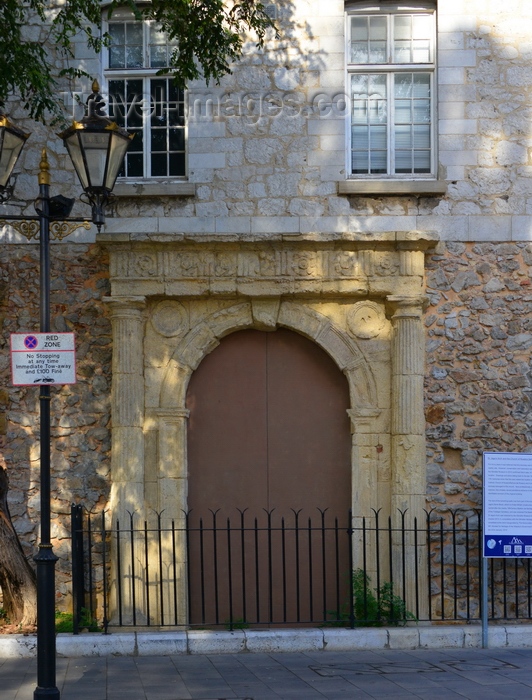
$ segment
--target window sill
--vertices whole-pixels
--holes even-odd
[[[338,182],[338,194],[365,195],[441,195],[446,194],[448,182],[441,180],[359,180],[352,179]]]
[[[196,183],[182,181],[172,182],[157,182],[145,180],[136,182],[117,182],[113,190],[113,194],[118,197],[142,197],[165,196],[194,196],[196,193]]]

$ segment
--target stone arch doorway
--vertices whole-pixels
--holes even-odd
[[[351,444],[348,381],[330,357],[313,342],[292,331],[283,328],[273,332],[246,330],[227,335],[192,375],[187,392],[188,429],[189,591],[190,624],[222,623],[243,619],[264,624],[308,624],[322,619],[325,610],[334,610],[346,600],[348,592],[349,551],[346,527],[351,500]],[[215,536],[213,525],[221,529]]]

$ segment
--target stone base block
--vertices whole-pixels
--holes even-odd
[[[385,629],[359,628],[357,629],[325,629],[323,634],[324,640],[324,649],[327,651],[346,651],[362,649],[375,649],[386,648],[388,641],[388,631]]]
[[[136,635],[137,639],[137,652],[139,656],[161,656],[179,654],[186,654],[188,650],[187,632],[152,633],[139,633]]]
[[[106,635],[99,633],[86,633],[78,635],[74,635],[67,633],[62,633],[57,635],[56,640],[56,645],[57,655],[64,657],[119,656],[129,656],[136,655],[136,634],[126,633],[110,634]]]
[[[403,627],[399,628],[388,628],[388,647],[391,649],[414,649],[419,648],[419,628]]]
[[[464,645],[464,632],[462,627],[419,627],[419,647],[428,649],[455,648],[462,648]]]
[[[319,651],[323,649],[323,631],[318,629],[287,629],[285,630],[246,630],[245,634],[246,640],[246,649],[250,652],[261,652],[265,653],[288,652]]]
[[[188,653],[193,654],[198,654],[239,653],[245,651],[245,637],[243,631],[197,631],[187,631],[188,641]]]

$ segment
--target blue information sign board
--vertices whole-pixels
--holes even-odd
[[[504,557],[532,557],[532,454],[512,453],[484,453],[483,462],[483,556],[487,558]]]

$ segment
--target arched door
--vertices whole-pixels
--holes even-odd
[[[189,489],[188,493],[190,618],[192,624],[226,623],[232,620],[266,624],[310,623],[322,620],[326,610],[335,610],[346,600],[349,584],[347,521],[351,500],[349,404],[347,380],[324,350],[298,334],[284,329],[269,333],[249,329],[228,336],[206,357],[191,378],[186,401],[190,412],[188,434]]]

